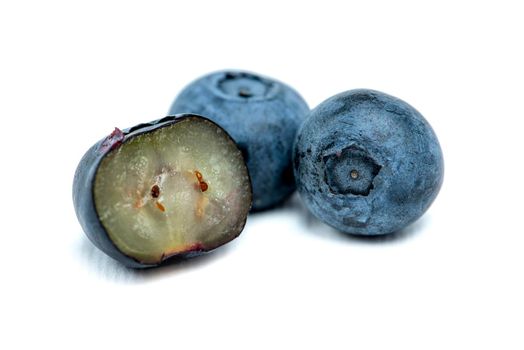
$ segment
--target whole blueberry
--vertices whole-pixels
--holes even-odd
[[[186,113],[194,113],[206,116],[224,128],[232,137],[243,152],[251,178],[253,189],[253,210],[267,209],[281,202],[295,190],[292,165],[292,146],[297,131],[309,110],[305,101],[294,89],[276,80],[256,74],[242,71],[221,71],[206,75],[189,84],[178,96],[171,106],[169,114]]]
[[[319,219],[343,232],[362,235],[377,235],[391,233],[399,230],[416,220],[426,211],[436,197],[442,184],[444,171],[442,152],[436,136],[430,125],[418,111],[404,101],[378,91],[359,89],[341,93],[326,100],[313,110],[298,132],[294,147],[294,169],[298,190],[307,207]]]

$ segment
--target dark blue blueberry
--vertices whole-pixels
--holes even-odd
[[[442,153],[437,137],[429,124],[420,113],[402,100],[377,91],[360,89],[344,92],[328,99],[313,110],[298,132],[294,147],[294,168],[297,186],[303,200],[311,212],[322,221],[346,233],[365,235],[375,235],[391,233],[399,230],[416,220],[426,211],[438,194],[442,183],[444,170]]]
[[[183,113],[196,113],[207,117],[219,124],[231,135],[243,152],[251,177],[253,189],[253,210],[261,210],[269,208],[281,202],[295,190],[292,165],[292,144],[297,131],[309,110],[305,101],[294,89],[278,81],[252,73],[240,71],[222,71],[209,74],[193,82],[182,91],[173,103],[169,112],[170,114]]]

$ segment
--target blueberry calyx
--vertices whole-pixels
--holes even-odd
[[[374,187],[373,181],[380,171],[381,167],[369,153],[363,149],[355,145],[351,145],[340,150],[326,152],[323,159],[325,173],[324,174],[325,181],[329,187],[330,191],[335,194],[350,194],[363,196],[367,196]]]
[[[252,73],[242,72],[227,72],[216,81],[216,86],[219,92],[230,98],[236,98],[242,100],[257,98],[269,98],[275,85],[270,81]]]

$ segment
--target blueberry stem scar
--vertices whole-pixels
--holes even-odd
[[[241,89],[238,91],[238,95],[241,97],[251,97],[252,95],[252,93],[247,89]]]
[[[350,177],[353,179],[357,179],[359,176],[359,174],[357,170],[352,170],[350,173]]]

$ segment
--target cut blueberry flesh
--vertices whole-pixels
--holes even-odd
[[[439,192],[443,179],[444,168],[442,152],[437,137],[429,124],[420,113],[404,101],[377,91],[360,89],[348,91],[329,98],[313,109],[299,131],[294,146],[294,172],[298,190],[307,207],[317,218],[341,231],[352,234],[367,235],[387,234],[400,230],[419,218],[429,207]]]
[[[305,101],[294,89],[276,80],[253,73],[241,71],[220,71],[203,76],[190,84],[177,96],[170,109],[169,114],[184,113],[188,112],[204,115],[216,122],[230,134],[242,150],[249,170],[253,188],[253,211],[268,209],[275,206],[289,196],[295,189],[292,166],[292,144],[297,131],[309,110]]]
[[[157,125],[153,123],[145,125],[146,131],[136,129],[137,135],[128,134],[121,143],[107,151],[96,164],[91,180],[93,205],[96,218],[95,225],[90,225],[94,218],[82,219],[83,208],[76,203],[77,213],[85,231],[94,243],[107,253],[129,266],[138,267],[157,265],[169,257],[211,250],[232,240],[242,232],[251,203],[251,188],[249,176],[241,153],[232,140],[220,127],[203,117],[187,116]],[[111,249],[106,242],[96,243],[105,239],[116,249]],[[75,202],[81,201],[80,196],[76,195]]]

